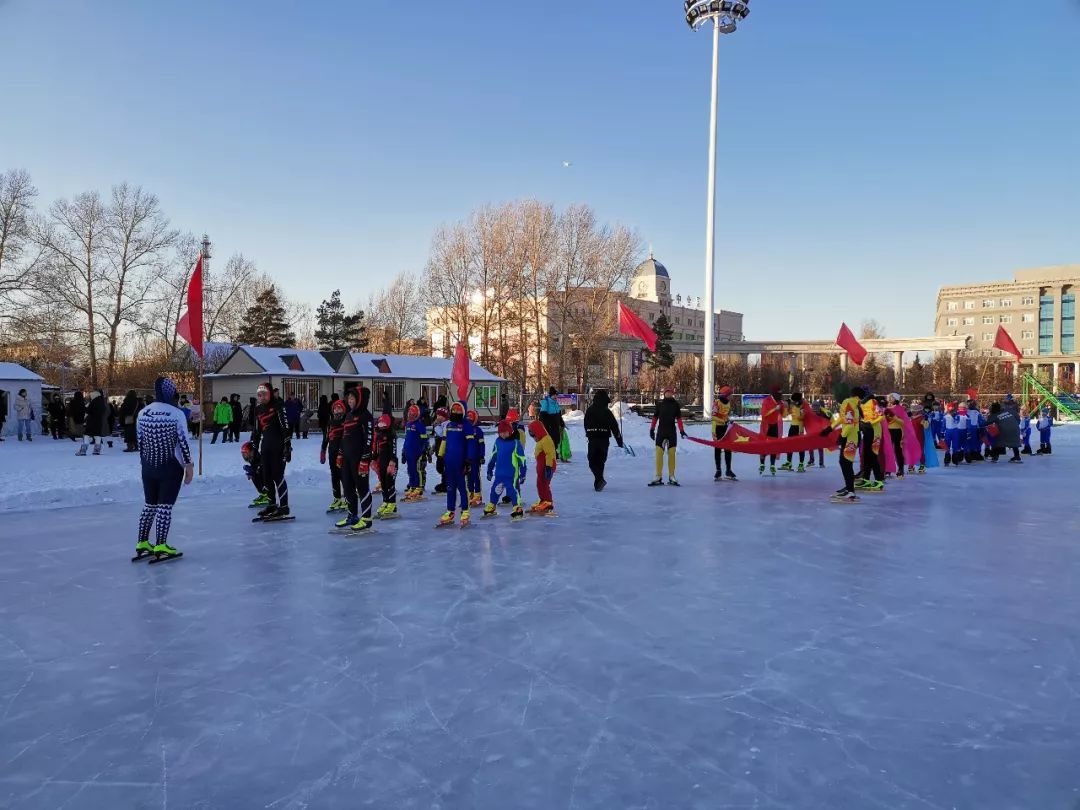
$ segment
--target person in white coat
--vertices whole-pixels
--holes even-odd
[[[23,441],[24,432],[28,441],[32,441],[32,427],[34,418],[34,414],[32,406],[28,398],[26,389],[20,389],[14,401],[14,409],[17,422],[18,432],[18,440]]]

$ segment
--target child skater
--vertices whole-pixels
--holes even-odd
[[[469,446],[470,452],[468,474],[469,507],[479,506],[483,504],[483,498],[481,478],[483,465],[486,457],[486,449],[483,432],[479,424],[479,417],[477,411],[469,409],[467,413],[467,419],[473,431],[473,440]]]
[[[263,488],[263,476],[261,463],[256,447],[248,440],[241,446],[241,454],[245,463],[243,468],[247,478],[251,481],[257,491],[258,495],[249,506],[252,508],[263,507],[269,504],[269,499]]]
[[[408,479],[404,500],[408,502],[422,499],[426,480],[426,463],[429,450],[427,426],[422,419],[420,408],[415,404],[408,407],[403,452],[407,467]]]
[[[1039,437],[1040,445],[1036,454],[1049,455],[1052,453],[1051,446],[1051,433],[1053,424],[1053,420],[1049,407],[1044,407],[1038,420],[1036,426],[1039,431]]]
[[[382,503],[377,512],[379,519],[392,519],[398,517],[397,506],[396,479],[398,463],[396,448],[396,437],[393,427],[393,417],[389,414],[383,413],[376,422],[376,456],[381,484]]]
[[[779,386],[773,386],[770,395],[762,402],[761,411],[761,425],[760,434],[764,437],[779,437],[782,426],[785,406],[780,394]],[[776,455],[770,455],[770,471],[773,476],[776,472]],[[765,470],[765,455],[760,455],[759,460],[759,474],[763,475]]]
[[[787,436],[789,437],[801,435],[805,432],[804,427],[804,412],[806,408],[802,393],[796,391],[790,395],[790,404],[785,407],[785,411],[790,421]],[[786,471],[792,471],[793,454],[788,452],[785,463],[781,465],[780,469]],[[799,464],[796,471],[800,473],[805,472],[805,451],[799,451]]]
[[[526,458],[524,448],[513,425],[507,418],[498,423],[496,439],[492,456],[487,466],[487,480],[492,482],[488,503],[484,508],[483,517],[497,517],[497,502],[501,486],[504,497],[509,498],[512,505],[511,520],[523,519],[524,515],[518,482],[523,475],[526,467]]]
[[[324,432],[320,452],[320,464],[326,464],[328,457],[331,461],[329,466],[332,491],[332,501],[327,512],[344,511],[348,509],[348,501],[342,496],[341,473],[336,461],[341,451],[341,440],[344,430],[343,425],[347,411],[346,403],[339,399],[332,402],[330,419]]]
[[[536,420],[529,424],[529,432],[535,442],[534,454],[536,459],[536,482],[539,499],[530,509],[530,514],[548,514],[554,511],[551,483],[557,466],[555,446],[541,421]]]
[[[445,471],[444,455],[442,450],[449,418],[449,412],[444,408],[437,408],[435,415],[432,428],[434,439],[434,452],[436,460],[436,471],[440,477],[440,482],[434,487],[434,492],[439,493],[447,492],[447,477]]]
[[[860,435],[860,400],[864,392],[857,387],[851,390],[851,395],[840,403],[837,413],[841,430],[839,442],[840,456],[839,462],[845,485],[830,497],[833,502],[854,504],[860,500],[855,491],[856,486],[855,481],[854,462],[858,454]]]
[[[472,426],[466,421],[466,410],[463,403],[455,402],[450,406],[449,419],[444,426],[444,436],[439,449],[446,483],[447,510],[440,519],[438,527],[451,526],[455,521],[457,504],[460,499],[462,509],[460,526],[465,527],[470,524],[469,500],[467,488],[466,469],[471,453],[470,445],[473,440]]]
[[[904,479],[905,469],[904,440],[904,424],[900,416],[896,411],[903,408],[902,399],[899,393],[893,393],[889,396],[886,416],[888,427],[889,437],[893,445],[897,466],[896,479]],[[913,463],[907,471],[915,473]],[[914,462],[915,458],[908,461]]]
[[[1032,429],[1030,415],[1027,408],[1020,409],[1020,429],[1022,445],[1021,454],[1028,455],[1032,455],[1032,450],[1030,444]]]

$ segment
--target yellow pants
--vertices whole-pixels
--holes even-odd
[[[668,471],[669,478],[675,478],[676,466],[676,447],[667,447]],[[655,454],[656,478],[661,478],[663,473],[664,451],[664,447],[656,446]]]

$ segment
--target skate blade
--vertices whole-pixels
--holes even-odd
[[[146,560],[150,560],[154,555],[150,551],[145,553],[141,554],[131,557],[131,562],[138,562]]]
[[[553,512],[526,512],[525,515],[529,517],[535,517],[556,518],[560,516],[557,513]]]
[[[377,518],[379,520],[395,520],[400,518],[400,513],[392,513],[394,514],[382,515],[378,515]]]
[[[853,501],[846,499],[838,499],[830,498],[830,502],[835,504],[854,505],[858,505],[862,501]]]
[[[295,515],[282,516],[284,517],[269,518],[257,517],[252,519],[252,523],[267,523],[286,522],[295,520]]]
[[[153,557],[149,562],[150,565],[154,565],[159,563],[163,563],[177,560],[183,557],[183,552],[178,552],[178,554],[161,557]]]

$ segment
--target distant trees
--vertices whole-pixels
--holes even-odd
[[[368,342],[364,323],[365,313],[361,310],[348,314],[342,302],[340,290],[334,290],[330,298],[321,302],[316,311],[317,328],[314,332],[314,338],[321,350],[349,350],[362,351],[366,350]]]
[[[370,350],[392,354],[410,354],[417,345],[426,346],[425,296],[419,280],[415,275],[403,272],[398,274],[387,287],[372,294],[367,307],[368,319],[368,341]]]
[[[642,349],[643,359],[645,364],[655,369],[668,369],[674,364],[675,360],[671,345],[674,329],[666,314],[661,314],[652,325],[657,338],[655,352],[651,352],[647,349]]]
[[[277,347],[293,347],[296,343],[296,336],[291,327],[287,316],[285,307],[280,298],[275,285],[271,285],[258,295],[247,311],[240,329],[235,338],[235,343]]]

